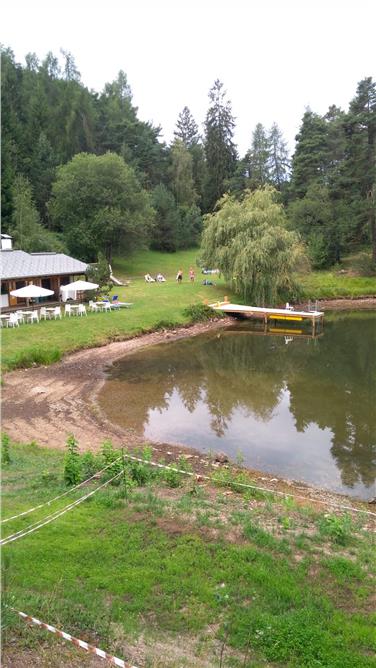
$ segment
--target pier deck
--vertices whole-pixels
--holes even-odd
[[[265,323],[270,320],[279,321],[284,321],[301,322],[305,320],[309,320],[315,329],[316,324],[323,322],[324,312],[318,311],[300,311],[289,308],[270,308],[233,304],[227,301],[210,304],[211,308],[217,311],[221,311],[226,314],[237,316],[262,319]]]

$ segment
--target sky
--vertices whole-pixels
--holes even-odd
[[[209,103],[208,92],[217,77],[223,82],[236,119],[235,140],[241,157],[249,147],[255,125],[260,122],[268,128],[274,121],[279,125],[291,151],[306,107],[323,115],[332,103],[346,110],[356,91],[357,83],[366,76],[376,77],[376,2],[372,0],[184,0],[63,0],[9,0],[3,3],[0,42],[14,51],[17,62],[24,63],[24,55],[33,51],[42,59],[50,50],[57,56],[61,48],[73,54],[83,82],[88,88],[101,92],[105,83],[115,79],[120,68],[126,72],[139,118],[162,127],[162,139],[170,143],[177,118],[184,105],[189,107],[201,131]]]

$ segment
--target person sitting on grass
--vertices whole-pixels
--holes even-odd
[[[147,273],[144,278],[145,278],[145,281],[149,283],[151,282],[155,282],[155,279],[153,278],[152,277],[149,273]]]
[[[165,282],[166,280],[164,276],[160,273],[158,273],[156,277],[156,281],[159,282]]]

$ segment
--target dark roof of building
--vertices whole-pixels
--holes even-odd
[[[87,264],[61,253],[27,253],[21,250],[1,250],[1,280],[13,279],[66,274],[84,274],[87,269]]]

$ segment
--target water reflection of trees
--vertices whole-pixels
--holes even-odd
[[[339,325],[333,322],[326,324],[325,337],[318,341],[298,339],[286,346],[283,338],[253,336],[224,330],[218,334],[162,345],[131,357],[115,366],[110,384],[124,382],[128,388],[127,401],[134,427],[139,430],[146,424],[150,408],[162,412],[168,406],[174,391],[178,393],[185,408],[192,414],[200,401],[205,401],[211,416],[211,428],[219,436],[224,434],[234,411],[238,409],[264,420],[269,420],[279,403],[284,387],[290,391],[290,408],[298,431],[304,431],[312,422],[322,429],[328,428],[333,432],[331,452],[341,472],[343,483],[350,487],[360,481],[370,487],[375,477],[375,420],[374,416],[375,364],[372,343],[375,339],[375,319],[365,316],[361,319],[344,318]]]

